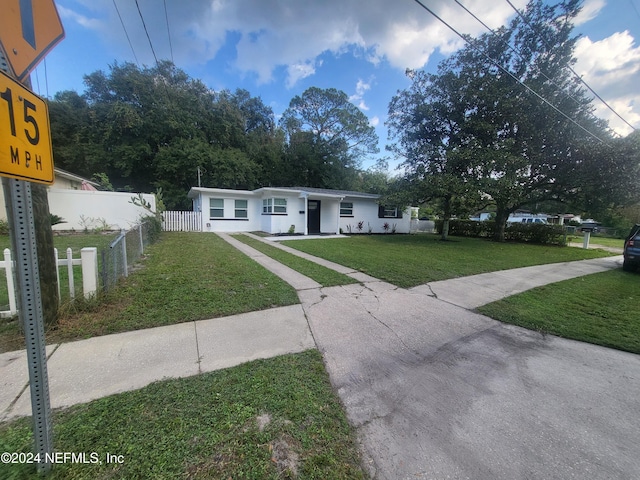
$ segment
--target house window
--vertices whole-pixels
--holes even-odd
[[[396,207],[382,206],[382,204],[379,208],[378,217],[381,218],[402,218],[402,210]]]
[[[341,202],[340,205],[340,216],[353,216],[353,203],[351,202]]]
[[[263,214],[273,214],[271,213],[280,214],[287,214],[287,198],[269,198],[267,199],[263,199]]]
[[[287,213],[287,199],[283,198],[274,198],[274,213]]]
[[[224,218],[224,199],[220,199],[210,198],[210,219],[219,218]]]
[[[246,200],[235,200],[235,218],[248,218],[248,201]]]

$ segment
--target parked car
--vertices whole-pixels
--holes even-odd
[[[534,224],[548,224],[547,220],[543,218],[535,217],[512,217],[510,216],[507,221],[507,222],[511,223]]]
[[[633,271],[640,266],[640,224],[636,224],[631,230],[624,243],[624,249],[623,256],[624,254],[623,269],[626,271]]]

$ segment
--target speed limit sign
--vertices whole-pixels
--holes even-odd
[[[0,71],[0,175],[12,178],[51,185],[54,180],[54,171],[48,110],[46,102],[35,94],[5,74]]]

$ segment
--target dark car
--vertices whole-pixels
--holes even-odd
[[[631,231],[625,240],[624,247],[624,256],[623,269],[626,271],[632,271],[636,269],[640,266],[640,224],[636,224],[631,230]]]

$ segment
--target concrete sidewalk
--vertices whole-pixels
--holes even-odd
[[[410,291],[434,297],[443,301],[469,309],[473,309],[491,302],[529,290],[536,287],[591,274],[622,267],[622,255],[579,261],[534,266],[500,271],[433,282],[410,289]]]
[[[140,388],[153,382],[169,378],[185,377],[241,364],[248,361],[303,351],[315,347],[301,304],[244,314],[103,336],[89,339],[47,346],[48,368],[51,404],[52,408],[65,407],[113,394]],[[0,354],[0,421],[31,414],[31,408],[26,350]]]

